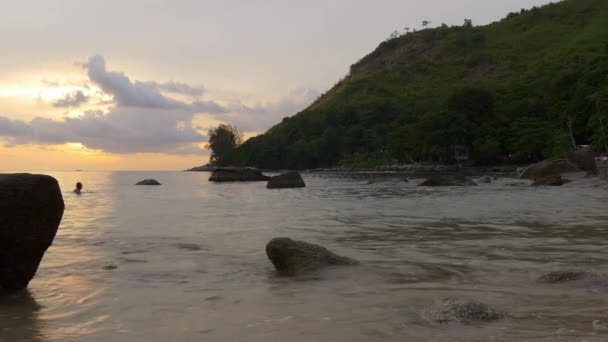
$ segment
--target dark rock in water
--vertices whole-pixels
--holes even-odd
[[[64,210],[64,203],[58,183],[54,178],[44,175],[16,174],[5,174],[0,176],[0,293],[25,289],[35,274],[46,250],[51,246],[62,218]]]
[[[534,181],[532,185],[535,186],[560,186],[565,184],[569,182],[568,180],[564,179],[559,175],[554,175],[550,176],[538,178]]]
[[[476,186],[477,184],[473,181],[463,176],[452,175],[448,176],[434,176],[430,177],[420,184],[418,186],[429,186],[433,187],[448,186]]]
[[[201,251],[202,249],[199,245],[195,244],[187,243],[180,243],[176,246],[180,249],[191,251]]]
[[[255,169],[249,168],[216,168],[209,179],[209,181],[216,182],[242,182],[263,181],[267,181],[271,178],[264,175],[259,171]]]
[[[298,275],[317,270],[328,266],[351,265],[355,265],[359,262],[350,258],[338,255],[321,246],[300,241],[296,241],[289,238],[275,238],[268,243],[266,247],[266,254],[280,275],[291,276]]]
[[[588,172],[592,174],[597,174],[598,170],[597,165],[595,159],[595,153],[592,147],[585,147],[571,153],[568,157],[568,160],[582,170]]]
[[[585,272],[562,271],[560,272],[552,272],[544,275],[539,278],[539,281],[552,284],[568,282],[580,280],[590,275],[589,273]]]
[[[300,174],[297,172],[290,172],[277,176],[271,177],[267,185],[267,189],[275,189],[296,188],[302,188],[306,187],[306,185]]]
[[[480,178],[479,182],[482,183],[492,183],[492,178],[488,176],[482,176],[484,177]]]
[[[484,323],[494,322],[503,318],[506,316],[503,312],[497,310],[486,304],[474,301],[450,300],[446,300],[430,308],[423,312],[423,317],[432,323],[439,324],[447,324],[454,323],[461,324]]]
[[[608,287],[608,276],[599,274],[595,274],[590,272],[576,271],[556,271],[558,272],[553,272],[543,275],[539,279],[539,281],[544,283],[551,284],[570,284],[593,287]]]
[[[531,165],[522,172],[520,176],[521,179],[528,179],[535,180],[541,178],[552,176],[560,175],[564,173],[581,171],[578,167],[569,161],[564,159],[552,158]]]
[[[157,186],[162,184],[160,183],[154,179],[146,179],[141,181],[135,184],[138,185],[142,185]]]
[[[114,270],[118,269],[118,266],[114,265],[106,265],[108,266],[104,266],[103,269],[106,270]]]

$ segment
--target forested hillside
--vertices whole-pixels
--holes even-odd
[[[348,75],[308,108],[290,118],[286,118],[264,134],[248,140],[231,153],[218,160],[219,164],[245,165],[267,168],[287,168],[298,169],[333,166],[343,164],[362,167],[391,162],[432,161],[446,163],[453,162],[455,148],[467,151],[475,163],[528,162],[567,152],[575,145],[594,143],[599,148],[606,146],[608,127],[608,0],[567,0],[559,3],[510,14],[498,23],[476,28],[468,19],[463,26],[453,27],[443,26],[395,36],[380,44],[377,49],[352,66]]]

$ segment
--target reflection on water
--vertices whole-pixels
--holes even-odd
[[[471,188],[419,188],[416,179],[405,181],[400,175],[380,176],[304,174],[308,188],[295,190],[267,191],[263,183],[210,184],[206,173],[136,172],[56,172],[64,193],[66,210],[62,226],[28,292],[17,297],[0,297],[0,341],[261,341],[289,339],[295,341],[535,341],[608,341],[608,334],[593,329],[593,320],[608,320],[608,288],[601,286],[546,285],[536,280],[544,272],[569,269],[608,274],[608,215],[604,209],[608,194],[605,186],[532,188],[524,181],[505,179]],[[298,280],[276,277],[264,253],[264,245],[275,236],[288,236],[320,244],[363,262],[359,267],[330,270]],[[422,310],[446,298],[480,300],[508,312],[510,317],[494,324],[461,326],[434,326],[421,317]],[[139,179],[158,178],[163,187],[133,186]],[[70,192],[77,181],[84,182],[84,193],[79,196]]]

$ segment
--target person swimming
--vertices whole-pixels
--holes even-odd
[[[83,186],[81,182],[77,182],[76,184],[76,188],[72,191],[77,194],[81,194]]]

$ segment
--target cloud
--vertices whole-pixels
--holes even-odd
[[[65,97],[54,102],[51,104],[55,107],[68,108],[74,107],[78,107],[88,101],[89,97],[85,95],[83,91],[79,90],[65,95]]]
[[[137,108],[118,108],[109,113],[87,112],[83,116],[72,118],[68,117],[63,120],[56,120],[37,117],[29,123],[17,120],[11,120],[5,117],[0,117],[0,134],[8,139],[10,145],[36,144],[45,145],[53,145],[74,142],[78,142],[91,149],[102,150],[106,152],[122,154],[151,152],[177,154],[201,154],[205,152],[195,146],[200,143],[206,141],[206,137],[197,132],[191,125],[193,114],[185,111],[178,112],[159,109],[154,110]]]
[[[214,118],[235,125],[239,130],[259,132],[266,130],[278,123],[285,117],[294,115],[307,107],[319,97],[320,92],[314,89],[302,88],[296,88],[287,95],[274,102],[259,103],[251,105],[244,104],[238,101],[233,102],[228,106],[228,113],[220,115],[215,115]]]
[[[104,92],[113,96],[117,106],[122,107],[132,107],[162,109],[185,110],[190,110],[195,112],[215,114],[227,111],[222,106],[215,102],[198,100],[191,102],[184,102],[165,96],[161,91],[191,95],[196,94],[202,95],[202,89],[179,83],[170,82],[166,83],[131,81],[123,72],[108,71],[104,57],[100,55],[96,55],[89,58],[84,65],[87,70],[90,80],[99,86]]]

